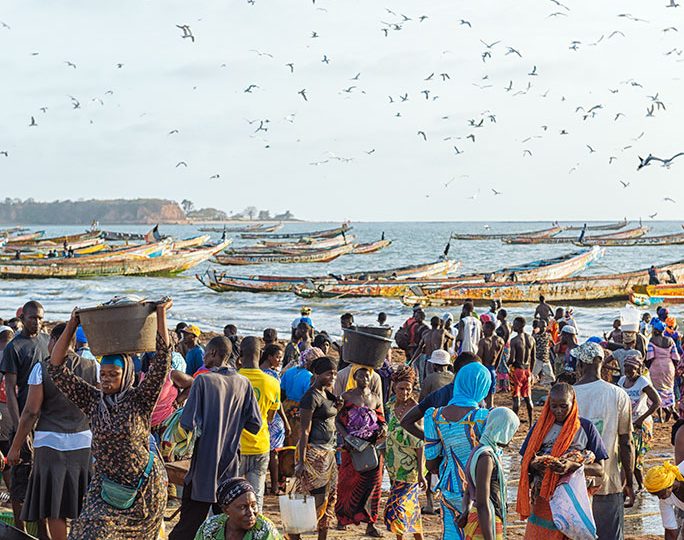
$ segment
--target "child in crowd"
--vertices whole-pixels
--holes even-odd
[[[619,344],[623,344],[623,334],[621,328],[621,323],[620,319],[615,319],[613,323],[613,329],[608,335],[604,334],[604,339],[607,341]]]
[[[533,408],[531,397],[531,386],[532,372],[527,368],[523,368],[520,359],[516,359],[513,363],[510,375],[510,379],[512,387],[513,403],[513,411],[518,414],[520,402],[521,398],[524,402],[527,409],[529,425],[532,426]]]

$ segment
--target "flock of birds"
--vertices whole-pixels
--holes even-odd
[[[482,47],[471,47],[470,54],[479,56],[483,69],[487,70],[496,63],[513,60],[525,63],[524,80],[509,78],[503,85],[487,72],[471,84],[483,92],[497,92],[514,97],[532,95],[545,99],[551,97],[565,103],[566,98],[561,91],[547,89],[539,94],[536,82],[544,77],[545,66],[528,59],[528,54],[517,45],[473,36]],[[435,140],[446,145],[449,153],[457,158],[468,152],[470,146],[478,143],[497,122],[497,113],[489,108],[468,119],[459,134],[432,133],[428,128],[418,129],[415,135],[421,143],[430,143]],[[404,104],[418,100],[425,104],[440,104],[440,91],[447,91],[445,86],[462,75],[444,70],[426,73],[415,92],[394,92],[386,96],[386,105],[392,107],[394,117],[402,118]],[[386,7],[378,25],[380,35],[389,40],[397,33],[412,27],[428,28],[431,20],[429,14],[408,15]],[[622,121],[630,112],[613,110],[609,113],[609,101],[578,104],[574,107],[575,118],[585,122],[609,115],[614,123]],[[533,159],[536,151],[534,144],[536,140],[552,133],[562,138],[571,134],[568,126],[554,126],[546,122],[539,127],[540,131],[521,139],[520,157]],[[589,42],[573,39],[567,47],[571,54],[580,54],[584,49],[628,37],[622,30],[612,30]],[[249,52],[294,76],[299,66],[297,59],[285,58],[266,50],[250,49]],[[643,116],[648,119],[668,112],[668,105],[658,92],[642,97]],[[266,149],[270,148],[269,137],[273,124],[269,118],[246,119],[251,128],[250,136],[262,141]],[[364,72],[357,72],[343,83],[338,93],[345,97],[367,93],[363,86]],[[638,157],[637,171],[657,163],[668,169],[684,152],[678,152],[667,159],[650,154],[646,158]],[[547,0],[551,10],[546,19],[563,19],[572,16],[572,8],[559,0]],[[361,156],[342,156],[330,151],[323,159],[308,162],[310,166],[320,166],[334,162],[349,163]],[[611,96],[625,89],[639,92],[645,86],[638,80],[630,78],[607,90]],[[201,35],[196,36],[190,24],[176,24],[179,37],[191,46],[201,39]],[[462,18],[453,21],[453,32],[478,32],[477,22]],[[242,88],[242,94],[253,95],[262,91],[262,82],[255,80]],[[313,92],[305,87],[296,92],[303,105],[309,104]],[[650,24],[648,20],[625,13],[618,13],[618,18],[641,24]],[[673,47],[663,52],[664,56],[683,59],[684,48]],[[335,61],[335,50],[320,55],[320,64],[328,66]],[[317,43],[323,41],[321,31],[313,29],[305,39]],[[38,128],[40,115],[30,113],[27,128]],[[633,144],[644,136],[644,131],[621,148],[622,152],[633,149]],[[72,109],[81,109],[81,101],[74,96],[68,95]],[[679,30],[675,25],[662,28],[663,35],[677,34]],[[457,179],[470,178],[467,174],[453,177],[443,184],[446,189]],[[600,152],[596,144],[585,144],[589,155]],[[503,195],[503,191],[492,185],[488,190],[495,197]],[[74,70],[78,69],[77,63],[64,59],[64,67]],[[616,180],[623,189],[628,189],[633,183],[620,178]],[[611,152],[606,158],[609,166],[620,158]],[[292,112],[283,119],[290,123],[295,123],[297,113]],[[175,168],[188,168],[188,161],[183,159],[176,162]],[[0,31],[11,31],[11,25],[0,20]],[[313,8],[325,14],[327,9],[313,0]],[[363,150],[368,159],[376,153],[376,147]],[[0,157],[11,158],[11,152],[4,148],[0,150]],[[674,0],[669,0],[665,8],[679,8],[679,4]],[[221,171],[208,176],[208,180],[221,180]],[[475,200],[483,189],[479,188],[466,199]],[[101,105],[105,104],[101,97],[95,97],[90,100]],[[179,129],[168,130],[168,136],[179,135]],[[573,174],[581,166],[579,162],[567,172]],[[440,118],[445,122],[450,120],[450,114],[442,114]],[[115,63],[114,69],[124,69],[125,63]],[[48,114],[48,106],[39,108],[41,114]],[[664,202],[676,203],[670,196],[662,198]],[[442,57],[454,53],[450,50],[443,50]],[[114,90],[107,90],[104,95],[114,95]],[[655,212],[648,215],[653,219],[659,214]],[[255,5],[257,0],[248,0],[248,4]]]

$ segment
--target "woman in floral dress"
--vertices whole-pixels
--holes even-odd
[[[426,488],[423,459],[423,442],[407,432],[401,427],[400,422],[405,413],[417,404],[413,396],[415,381],[415,371],[407,366],[402,366],[392,374],[395,397],[388,402],[388,433],[386,441],[385,463],[391,483],[391,491],[386,504],[384,520],[388,530],[396,534],[398,540],[402,539],[404,534],[413,534],[416,540],[423,540],[419,494],[421,490]]]
[[[130,355],[104,355],[101,364],[101,390],[87,383],[64,366],[68,345],[79,324],[78,314],[74,311],[66,329],[54,347],[48,370],[57,387],[91,419],[92,438],[92,454],[95,460],[94,471],[81,515],[73,522],[69,538],[73,540],[129,540],[156,540],[162,526],[167,497],[166,485],[167,481],[164,465],[150,444],[150,418],[170,367],[171,353],[166,322],[166,311],[173,303],[169,300],[157,305],[157,350],[146,377],[137,387],[133,387],[134,369]],[[120,485],[135,488],[142,481],[131,508],[120,509],[106,502],[101,495],[104,477]],[[144,473],[149,471],[149,475],[144,479]]]

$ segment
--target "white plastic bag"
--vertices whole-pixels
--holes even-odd
[[[563,477],[556,488],[550,500],[550,504],[554,525],[565,535],[572,540],[593,540],[597,538],[596,527],[592,512],[591,502],[588,495],[583,465],[576,471]]]
[[[285,533],[290,534],[299,534],[317,531],[318,522],[314,497],[309,495],[289,494],[279,496],[279,504],[281,517]]]

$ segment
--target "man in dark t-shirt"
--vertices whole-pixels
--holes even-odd
[[[21,320],[23,324],[23,330],[4,348],[0,369],[4,374],[5,378],[8,410],[13,426],[10,440],[12,440],[28,395],[28,378],[35,364],[48,358],[48,348],[49,336],[41,332],[44,316],[44,310],[41,304],[35,301],[29,301],[22,308]],[[25,497],[32,465],[33,454],[32,447],[32,437],[29,437],[27,443],[23,445],[20,456],[21,463],[12,467],[11,472],[10,500],[12,505],[16,527],[24,531],[24,523],[19,519],[23,502]]]

